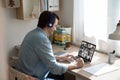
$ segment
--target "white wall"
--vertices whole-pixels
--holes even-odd
[[[5,32],[6,34],[5,39],[6,37],[5,41],[7,45],[6,49],[7,53],[11,53],[14,46],[20,44],[22,43],[20,42],[22,42],[24,37],[27,33],[28,32],[34,28],[38,26],[36,26],[37,24],[37,19],[35,20],[22,20],[16,19],[16,9],[15,8],[11,9],[13,8],[5,8],[4,3],[4,1],[2,1],[2,8],[0,10],[4,15],[3,16],[3,20],[5,24]]]
[[[8,71],[7,70],[8,70],[8,67],[7,67],[7,54],[6,54],[6,50],[5,50],[5,41],[4,41],[5,39],[4,38],[5,36],[4,35],[5,35],[5,32],[4,32],[5,30],[4,30],[3,20],[2,19],[4,18],[2,16],[4,15],[1,13],[1,11],[0,11],[0,80],[8,80],[8,77],[7,76],[8,76]],[[0,10],[1,10],[1,4],[0,4]],[[1,3],[1,2],[0,2]]]
[[[73,27],[73,2],[75,1],[71,0],[60,0],[60,11],[59,12],[55,12],[59,15],[60,19],[60,24],[67,26],[69,26]]]
[[[7,65],[7,56],[5,48],[5,44],[4,39],[5,41],[4,37],[4,33],[5,35],[4,30],[3,24],[4,23],[0,24],[0,80],[7,80],[7,71],[8,73],[7,68],[8,70]],[[0,21],[1,23],[1,19],[2,19],[0,15]],[[1,8],[0,7],[0,9],[1,9]]]

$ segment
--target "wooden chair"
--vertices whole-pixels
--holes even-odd
[[[38,79],[26,74],[19,71],[11,67],[9,67],[9,80],[38,80]]]
[[[14,48],[15,52],[15,56],[10,56],[9,61],[9,67],[10,65],[9,70],[9,80],[40,80],[31,76],[21,72],[16,69],[16,65],[18,58],[18,54],[20,46],[21,45],[16,45]]]

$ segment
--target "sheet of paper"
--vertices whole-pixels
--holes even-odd
[[[119,68],[113,65],[111,65],[107,63],[102,63],[97,65],[96,65],[86,68],[82,69],[85,71],[96,76],[97,76],[110,72],[118,69]]]

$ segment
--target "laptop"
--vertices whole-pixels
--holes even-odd
[[[79,51],[77,56],[75,56],[75,60],[78,58],[83,58],[84,62],[91,62],[96,48],[96,45],[92,43],[86,41],[82,41],[80,45]]]
[[[78,59],[79,58],[83,58],[84,62],[90,63],[92,60],[96,47],[96,45],[92,43],[86,41],[82,41],[80,45],[79,52],[78,50],[78,54],[79,55],[75,56],[74,60]],[[61,55],[67,52],[60,51],[53,54],[57,55]],[[67,62],[71,62],[73,61],[69,61]]]

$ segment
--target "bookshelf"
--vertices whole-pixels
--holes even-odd
[[[34,19],[38,19],[41,12],[46,10],[51,11],[59,11],[59,0],[20,0],[20,7],[16,8],[16,18],[18,19],[25,20]]]

